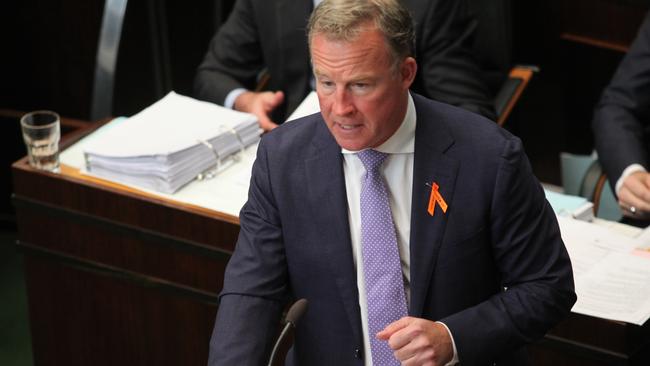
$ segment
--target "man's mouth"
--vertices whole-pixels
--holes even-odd
[[[360,125],[361,124],[349,123],[337,123],[337,124],[341,129],[346,130],[351,130],[359,127]]]

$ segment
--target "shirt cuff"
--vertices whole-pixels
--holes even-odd
[[[231,109],[234,109],[234,104],[236,99],[242,94],[248,90],[244,88],[238,88],[229,92],[225,99],[224,103],[224,107]]]
[[[615,185],[615,190],[617,197],[618,195],[620,190],[625,179],[632,174],[639,171],[644,172],[646,172],[646,169],[641,165],[636,163],[630,165],[626,168],[625,168]]]
[[[450,366],[458,364],[459,362],[456,345],[452,334],[448,327],[444,323],[437,321],[436,323],[442,324],[444,326],[448,333],[452,341],[453,353],[453,359],[444,366]]]

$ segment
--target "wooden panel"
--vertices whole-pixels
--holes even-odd
[[[24,252],[35,365],[159,365],[206,364],[210,336],[216,312],[217,294],[221,290],[225,266],[234,247],[239,229],[236,219],[207,209],[199,209],[146,195],[108,183],[88,180],[75,174],[58,174],[32,169],[24,158],[13,164],[14,201],[18,226],[18,247]],[[96,124],[72,134],[72,138],[78,138],[100,124]],[[62,146],[72,143],[67,137]]]
[[[49,260],[27,256],[25,260],[26,278],[29,297],[31,330],[35,365],[96,365],[207,365],[208,344],[216,312],[216,307],[143,287],[129,282],[63,266]]]

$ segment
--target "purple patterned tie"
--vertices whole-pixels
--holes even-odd
[[[379,169],[388,154],[373,150],[365,150],[356,154],[365,167],[366,171],[362,185],[360,201],[361,219],[361,236],[365,286],[367,298],[369,335],[373,361],[373,365],[399,365],[386,341],[377,340],[375,335],[389,324],[407,315],[406,299],[395,228],[392,217],[387,189]]]

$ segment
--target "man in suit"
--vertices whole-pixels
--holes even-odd
[[[650,217],[650,173],[648,173],[650,152],[649,148],[648,129],[650,125],[650,13],[648,13],[634,42],[620,64],[610,83],[604,91],[596,108],[592,125],[599,159],[611,183],[623,214],[629,218],[631,223],[641,220],[645,227]]]
[[[280,123],[294,110],[312,89],[310,63],[305,30],[306,22],[317,0],[237,0],[228,19],[221,27],[211,42],[205,57],[197,72],[194,93],[197,98],[240,110],[257,114],[262,128],[268,130]],[[415,91],[433,99],[457,105],[495,120],[495,113],[489,93],[480,78],[480,72],[471,53],[471,44],[477,23],[469,14],[465,0],[404,0],[404,4],[411,10],[415,18],[417,38],[416,48],[419,71],[413,86]],[[270,77],[266,92],[254,92],[260,74],[265,69]]]
[[[267,360],[278,327],[280,315],[289,299],[306,298],[310,305],[296,328],[295,343],[287,357],[287,365],[441,365],[458,362],[464,365],[522,365],[526,363],[525,344],[536,340],[567,314],[575,300],[571,267],[554,215],[516,137],[481,116],[408,92],[418,68],[412,52],[414,33],[408,11],[396,0],[323,0],[309,21],[309,42],[321,112],[278,127],[262,138],[252,173],[249,197],[240,214],[241,233],[226,272],[211,344],[210,365],[260,365]]]

